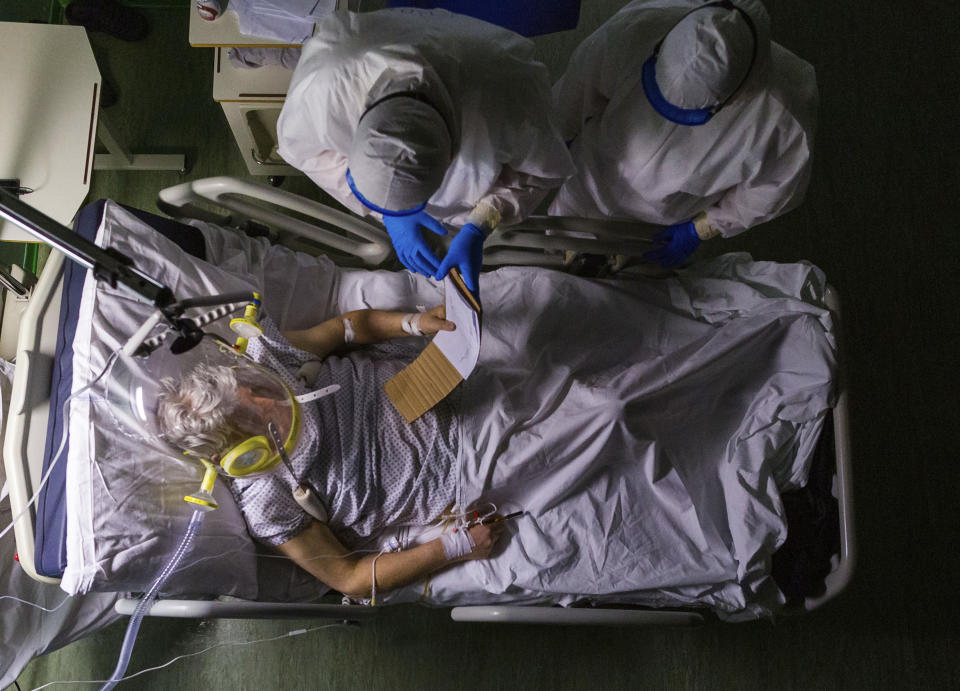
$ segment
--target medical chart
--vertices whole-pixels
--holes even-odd
[[[414,361],[385,384],[384,389],[391,401],[409,424],[446,397],[457,385],[468,377],[476,365],[480,349],[480,304],[464,285],[460,276],[454,269],[444,280],[446,318],[456,324],[456,330],[438,332],[434,339]]]

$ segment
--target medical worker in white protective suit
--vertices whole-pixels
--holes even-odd
[[[476,19],[439,10],[394,9],[358,14],[334,14],[317,23],[316,34],[305,43],[278,124],[279,154],[351,210],[360,214],[380,213],[401,262],[410,270],[440,279],[453,267],[459,267],[469,288],[476,292],[484,238],[498,225],[517,222],[529,215],[543,198],[573,173],[572,160],[551,117],[549,78],[545,66],[533,58],[533,43],[517,34]],[[447,232],[442,223],[460,227],[442,263],[424,241],[423,228],[442,236]]]
[[[565,183],[550,208],[550,214],[635,219],[665,226],[646,258],[667,267],[681,265],[703,240],[717,236],[730,237],[793,209],[802,201],[809,178],[818,97],[813,67],[770,39],[770,20],[759,0],[700,2],[693,0],[636,0],[623,8],[578,47],[553,92],[559,126],[570,146],[579,173]]]

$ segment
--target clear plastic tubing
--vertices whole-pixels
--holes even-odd
[[[101,687],[101,691],[107,691],[114,688],[123,677],[126,671],[135,643],[142,618],[150,607],[155,597],[188,551],[202,523],[205,511],[195,509],[186,531],[179,545],[138,603],[131,616],[123,641],[117,666],[109,680]]]

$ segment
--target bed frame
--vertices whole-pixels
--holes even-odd
[[[303,251],[329,254],[341,265],[377,267],[393,257],[389,238],[381,227],[319,203],[273,187],[225,176],[197,180],[161,190],[157,207],[174,218],[195,218],[239,229],[267,234],[274,240]],[[17,515],[39,485],[45,449],[52,371],[59,322],[64,256],[55,249],[46,263],[21,320],[16,367],[3,451],[13,515]],[[515,264],[563,267],[578,253],[635,257],[649,249],[653,227],[631,222],[558,217],[533,217],[519,226],[493,232],[484,245],[484,266]],[[646,609],[635,606],[568,607],[516,605],[453,606],[450,616],[456,621],[570,625],[695,625],[713,616],[705,610]],[[856,559],[847,390],[840,347],[838,398],[833,411],[836,469],[832,488],[839,507],[840,549],[821,596],[805,599],[801,606],[785,609],[784,613],[814,610],[843,591],[852,577]],[[275,618],[306,617],[358,622],[376,616],[379,609],[356,605],[257,602],[232,600],[157,600],[148,615],[187,618]],[[34,509],[17,521],[15,532],[19,561],[27,573],[39,581],[57,583],[58,579],[38,575],[34,565]],[[138,600],[122,597],[114,607],[119,614],[131,614]],[[836,292],[828,287],[826,303],[839,318],[840,306]]]

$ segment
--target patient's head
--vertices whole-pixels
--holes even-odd
[[[234,370],[227,366],[201,364],[179,380],[172,377],[165,377],[160,381],[161,389],[157,415],[162,435],[166,440],[179,447],[206,457],[212,457],[222,452],[239,433],[230,423],[229,416],[236,406],[238,399],[238,387]]]
[[[161,379],[157,413],[158,422],[162,437],[177,447],[214,460],[245,440],[261,436],[269,438],[268,423],[274,423],[281,438],[286,440],[293,423],[293,404],[287,391],[282,385],[272,380],[273,375],[258,367],[240,367],[200,363],[182,378],[166,377]]]

